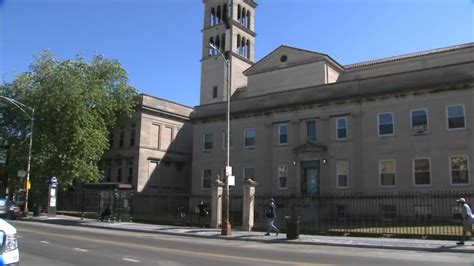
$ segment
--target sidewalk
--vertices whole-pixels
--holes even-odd
[[[158,225],[142,224],[138,223],[110,222],[102,222],[91,219],[87,219],[81,220],[77,217],[59,215],[54,218],[49,218],[45,216],[27,218],[28,220],[36,222],[41,222],[53,224],[82,226],[109,229],[139,232],[145,232],[172,235],[196,237],[213,238],[233,240],[263,242],[297,244],[319,245],[349,247],[372,248],[407,250],[438,252],[474,253],[474,241],[467,241],[464,246],[456,245],[455,241],[431,240],[409,239],[381,238],[350,237],[336,236],[306,235],[300,235],[300,238],[296,240],[286,240],[286,233],[281,233],[277,236],[273,233],[269,236],[264,236],[264,232],[252,232],[238,231],[235,228],[231,237],[221,236],[220,229],[202,228],[180,226]]]

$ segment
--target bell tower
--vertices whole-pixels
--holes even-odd
[[[202,50],[201,69],[201,83],[200,104],[202,105],[226,101],[227,97],[226,81],[228,72],[226,64],[222,55],[229,61],[231,95],[239,88],[247,87],[247,77],[242,73],[255,62],[255,12],[257,5],[254,0],[203,0],[205,7]],[[210,47],[210,44],[217,48],[221,53]]]

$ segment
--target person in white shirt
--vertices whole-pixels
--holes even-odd
[[[472,226],[474,217],[473,216],[472,211],[470,207],[466,202],[465,198],[459,198],[457,201],[458,204],[462,206],[461,209],[461,213],[463,221],[463,231],[461,240],[456,244],[460,245],[464,245],[464,244],[467,239],[467,232],[469,231],[472,237]]]

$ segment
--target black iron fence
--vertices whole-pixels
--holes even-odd
[[[414,237],[430,237],[434,238],[456,236],[462,234],[461,223],[460,206],[456,204],[456,199],[463,196],[471,203],[474,198],[474,191],[418,191],[416,192],[358,193],[335,194],[310,197],[282,196],[255,196],[255,228],[263,230],[265,226],[265,214],[267,204],[271,197],[275,199],[277,206],[277,226],[284,230],[286,226],[285,217],[299,217],[301,233],[326,234],[378,235]],[[108,207],[110,214],[105,219],[117,221],[131,221],[164,224],[209,226],[211,217],[211,196],[173,195],[148,195],[137,193],[110,191],[77,193],[63,192],[59,195],[58,206],[58,211],[67,211],[77,213],[85,217],[100,219]],[[242,225],[243,196],[231,196],[230,201],[230,215],[231,223],[235,228]],[[206,211],[205,215],[200,212],[198,207],[199,201],[203,201]]]

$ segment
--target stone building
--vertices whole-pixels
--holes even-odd
[[[231,137],[230,160],[236,180],[235,194],[240,194],[243,181],[249,177],[258,183],[257,194],[288,195],[316,195],[337,192],[366,192],[444,190],[472,190],[474,186],[472,179],[474,151],[474,43],[460,45],[343,66],[326,54],[285,46],[281,46],[255,63],[255,2],[251,0],[203,0],[205,7],[202,53],[201,103],[195,108],[193,116],[193,145],[192,194],[210,194],[211,182],[224,174],[226,148],[226,65],[224,59],[209,44],[216,46],[228,60],[231,74]],[[225,3],[232,3],[230,9]]]
[[[155,194],[184,193],[190,193],[190,181],[192,149],[192,127],[189,120],[193,108],[147,95],[141,94],[140,104],[131,119],[119,121],[118,125],[110,134],[110,150],[105,153],[102,160],[102,168],[104,172],[103,183],[129,184],[135,191]]]

